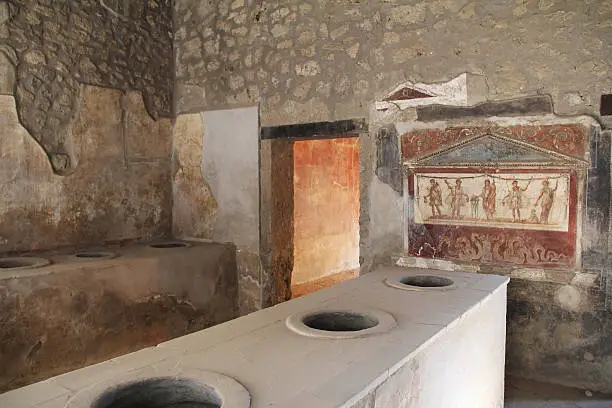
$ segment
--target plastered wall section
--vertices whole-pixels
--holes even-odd
[[[41,0],[0,1],[0,50],[16,67],[15,94],[20,121],[45,150],[56,174],[70,174],[78,167],[78,148],[74,145],[70,125],[79,107],[81,84],[142,91],[148,112],[154,117],[170,117],[173,85],[172,52],[172,2],[168,0],[148,0],[137,2],[84,0],[76,2]]]
[[[200,239],[234,243],[237,249],[240,307],[241,313],[247,313],[261,308],[259,238],[259,112],[257,107],[251,107],[198,113],[178,116],[173,129],[173,166],[172,193],[173,233],[175,237]]]
[[[19,122],[13,95],[0,95],[0,196],[0,252],[36,250],[62,246],[84,246],[106,242],[138,239],[151,240],[164,237],[170,233],[171,203],[170,172],[171,128],[169,119],[153,120],[147,113],[140,94],[83,85],[79,109],[72,126],[76,149],[80,157],[80,163],[75,172],[67,176],[58,176],[54,174],[45,153]]]
[[[303,283],[332,274],[359,268],[359,155],[357,138],[337,138],[321,140],[298,141],[294,143],[294,263],[291,282],[295,284]]]

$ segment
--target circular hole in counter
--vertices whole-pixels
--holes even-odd
[[[93,404],[91,408],[176,408],[180,407],[191,408],[221,408],[223,404],[222,398],[213,387],[189,379],[173,378],[152,378],[114,387],[102,394]]]
[[[187,243],[183,242],[173,241],[169,241],[171,242],[163,242],[150,244],[149,247],[159,249],[164,249],[179,248],[190,247],[191,245]]]
[[[361,307],[350,307],[341,309],[325,310],[317,310],[299,313],[289,316],[286,320],[286,326],[292,331],[303,336],[318,338],[335,339],[344,339],[362,337],[383,333],[389,331],[397,325],[395,318],[390,314],[381,310]]]
[[[156,369],[157,375],[151,376],[150,366],[118,373],[99,379],[84,383],[82,388],[68,401],[66,408],[220,408],[249,408],[251,399],[250,395],[247,389],[235,379],[222,374],[197,368],[186,367],[179,363],[178,365]],[[92,368],[84,368],[84,375]],[[109,366],[110,360],[101,364]]]
[[[50,264],[50,261],[46,259],[37,257],[5,257],[0,259],[0,270],[6,270],[27,269],[41,267]]]
[[[405,285],[426,288],[435,288],[448,287],[454,284],[454,280],[444,277],[437,276],[431,275],[416,275],[414,276],[408,276],[401,278],[399,282]]]
[[[332,311],[330,312],[320,312],[305,316],[302,320],[305,326],[319,330],[336,332],[365,330],[376,326],[380,323],[375,317],[364,314],[347,311]]]
[[[81,251],[73,254],[73,258],[81,260],[96,260],[111,259],[117,256],[114,252],[98,251]]]
[[[385,282],[388,286],[395,288],[407,290],[429,290],[434,291],[455,289],[455,281],[447,277],[432,275],[412,275],[410,276],[405,276],[399,279],[386,279]]]

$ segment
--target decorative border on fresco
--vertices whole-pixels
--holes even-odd
[[[438,258],[468,262],[507,264],[527,266],[554,267],[565,267],[573,265],[574,261],[575,248],[568,238],[568,234],[563,234],[551,232],[516,230],[495,230],[484,228],[455,228],[438,225],[425,225],[417,224],[411,231],[409,254],[413,256],[431,258]]]
[[[490,134],[508,138],[523,142],[565,155],[584,160],[586,152],[587,129],[583,125],[575,124],[568,125],[525,125],[478,127],[449,127],[445,129],[429,129],[409,131],[401,136],[402,154],[403,160],[410,160],[440,151],[447,150],[449,145],[469,139],[473,139]]]

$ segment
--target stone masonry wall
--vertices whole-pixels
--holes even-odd
[[[612,3],[597,1],[529,0],[501,1],[440,0],[430,1],[382,0],[365,1],[339,0],[266,1],[222,0],[207,1],[179,0],[175,3],[176,100],[178,112],[191,112],[223,107],[261,104],[262,124],[266,125],[341,119],[366,116],[371,102],[405,80],[430,83],[447,81],[464,71],[486,75],[492,100],[542,93],[552,95],[558,113],[596,113],[601,93],[607,93],[612,85],[610,73],[612,45],[607,39],[612,33]]]
[[[74,1],[62,0],[11,0],[0,2],[0,48],[16,68],[15,92],[20,121],[48,154],[55,172],[61,174],[71,173],[77,167],[79,159],[73,143],[70,126],[79,107],[80,83],[118,89],[142,91],[148,112],[154,117],[170,116],[174,73],[172,67],[172,2],[168,0],[149,0],[142,2],[126,2],[118,0],[97,1],[93,0]]]

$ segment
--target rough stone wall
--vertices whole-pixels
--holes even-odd
[[[377,165],[378,148],[398,149],[387,143],[383,147],[378,129],[390,123],[417,119],[414,110],[400,111],[392,118],[381,119],[371,104],[405,81],[428,83],[445,82],[464,72],[485,75],[489,88],[488,98],[497,100],[537,94],[550,94],[558,114],[597,114],[600,95],[612,86],[609,73],[612,44],[604,39],[612,36],[612,6],[609,2],[545,0],[490,1],[450,0],[421,1],[395,0],[352,1],[346,0],[265,1],[221,0],[208,1],[180,0],[175,3],[175,28],[176,107],[178,112],[193,112],[224,107],[260,104],[262,126],[367,117],[371,132],[360,137],[361,251],[363,269],[367,271],[401,249],[401,229],[393,217],[386,217],[383,212],[400,213],[402,209],[396,169]]]
[[[168,0],[149,0],[141,2],[127,2],[119,0],[108,0],[101,2],[94,0],[75,1],[37,0],[11,0],[0,2],[0,48],[16,68],[15,94],[21,123],[48,153],[55,173],[64,174],[74,171],[79,162],[78,151],[74,145],[71,125],[78,110],[81,84],[87,84],[118,89],[142,91],[148,112],[154,117],[170,116],[173,86],[172,51],[172,2]]]
[[[612,86],[610,74],[612,45],[607,39],[612,35],[612,6],[611,2],[544,0],[491,1],[449,0],[422,1],[392,0],[354,1],[346,0],[259,1],[228,0],[180,0],[175,3],[176,96],[178,112],[190,112],[222,107],[261,103],[262,123],[266,125],[341,119],[366,116],[371,102],[405,80],[430,83],[446,81],[465,71],[486,75],[492,100],[535,94],[551,94],[558,113],[597,113],[600,95]]]
[[[171,124],[169,119],[153,120],[146,111],[140,93],[132,92],[125,94],[117,90],[86,86],[81,91],[83,98],[73,124],[73,138],[80,155],[79,169],[66,177],[54,174],[45,153],[18,120],[15,99],[11,96],[0,96],[0,110],[3,120],[0,124],[0,194],[2,201],[0,208],[0,252],[37,250],[62,246],[83,246],[112,241],[139,239],[159,239],[169,234],[171,219],[170,153],[171,147]]]

